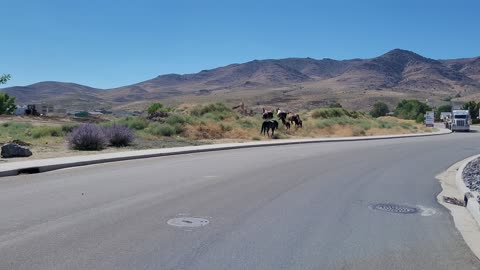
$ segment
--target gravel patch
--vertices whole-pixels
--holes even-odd
[[[480,158],[478,158],[468,163],[462,173],[462,176],[465,184],[467,188],[476,193],[480,192]],[[480,199],[478,196],[477,199],[480,204]]]

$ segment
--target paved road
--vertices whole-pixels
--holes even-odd
[[[460,159],[480,152],[480,133],[458,133],[444,136],[376,141],[298,145],[226,151],[122,162],[56,171],[42,174],[0,178],[0,269],[282,269],[463,269],[480,269],[480,263],[468,248],[457,231],[449,214],[435,199],[440,190],[436,175]],[[373,210],[369,206],[381,202],[413,205],[426,210],[417,214],[395,214]],[[168,219],[185,216],[203,217],[211,221],[207,226],[193,228],[175,227],[167,224]]]

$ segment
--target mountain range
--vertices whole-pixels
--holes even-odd
[[[295,58],[256,60],[240,64],[233,64],[209,70],[203,70],[194,74],[167,74],[142,82],[112,89],[99,89],[72,83],[56,82],[41,82],[27,86],[19,86],[4,88],[0,90],[16,97],[19,104],[34,103],[52,103],[68,109],[88,109],[102,107],[128,109],[141,109],[154,100],[177,104],[212,101],[222,101],[232,103],[243,101],[251,107],[266,106],[285,106],[299,109],[325,105],[331,102],[339,102],[353,109],[365,109],[376,101],[381,100],[393,105],[400,99],[407,98],[428,99],[432,102],[440,103],[452,99],[464,99],[480,95],[480,57],[459,59],[439,60],[430,59],[410,51],[399,49],[395,49],[380,56],[369,59],[336,60],[330,59]]]

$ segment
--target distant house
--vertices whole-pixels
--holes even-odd
[[[22,105],[24,106],[18,106],[15,111],[14,114],[17,115],[25,115],[26,106]]]
[[[47,104],[42,103],[38,104],[32,104],[34,105],[37,112],[42,115],[46,116],[50,114],[55,112],[53,104]]]
[[[90,111],[87,113],[91,116],[99,116],[104,114],[102,112],[94,111]]]

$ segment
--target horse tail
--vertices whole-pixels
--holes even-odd
[[[266,128],[266,122],[263,122],[262,125],[260,134],[265,134]]]

